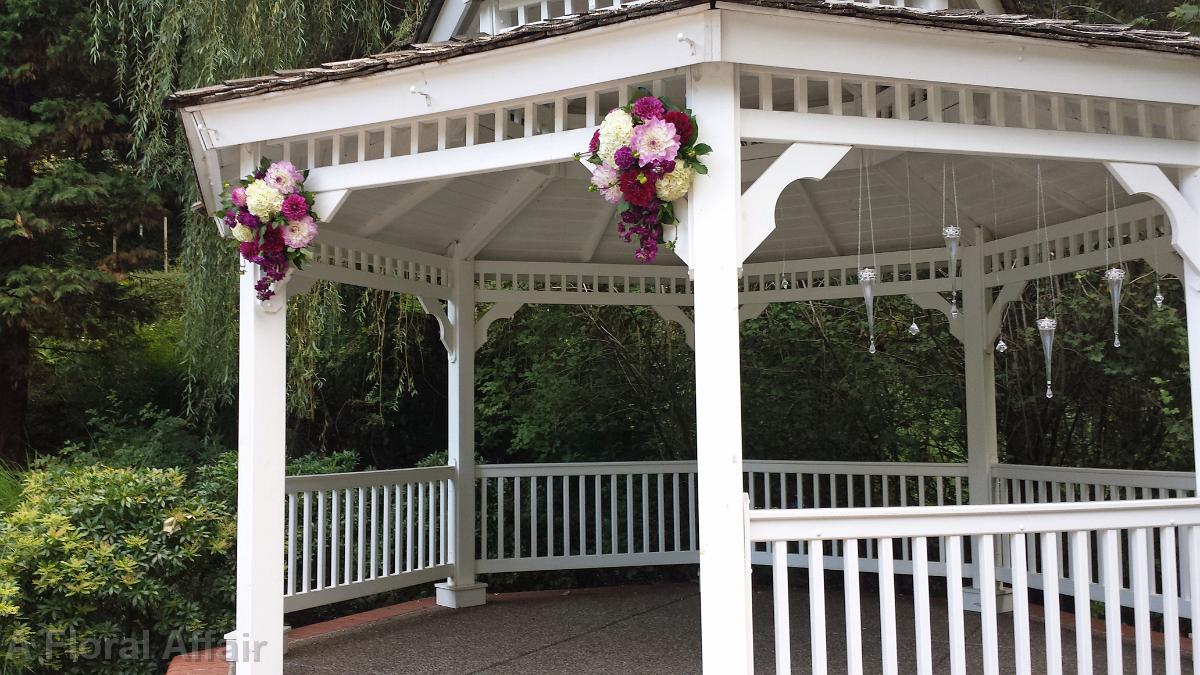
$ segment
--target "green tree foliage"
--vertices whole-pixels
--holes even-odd
[[[163,206],[125,161],[131,150],[127,119],[114,102],[112,61],[93,62],[88,56],[89,16],[77,3],[61,0],[13,0],[0,7],[0,204],[0,393],[0,459],[23,464],[26,458],[26,417],[30,374],[35,348],[53,349],[63,340],[96,339],[124,330],[141,316],[145,307],[131,298],[122,274],[153,254],[143,249],[112,250],[108,243],[140,223],[159,221]]]
[[[1149,28],[1195,31],[1200,29],[1200,4],[1192,0],[1181,3],[1177,0],[1002,0],[1007,11],[1031,14],[1044,17],[1077,19],[1091,23],[1126,23]]]

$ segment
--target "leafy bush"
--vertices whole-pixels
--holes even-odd
[[[223,448],[202,438],[188,421],[149,404],[132,414],[120,412],[115,405],[105,412],[90,411],[87,425],[90,439],[88,443],[67,443],[61,451],[62,458],[76,466],[100,464],[123,467],[168,468],[189,468],[213,462]]]
[[[26,474],[21,504],[0,521],[0,639],[8,647],[0,653],[0,671],[131,674],[159,672],[166,657],[220,637],[232,624],[234,519],[227,485],[208,485],[189,490],[184,473],[173,469],[132,469],[51,464]]]
[[[0,462],[0,515],[12,509],[19,500],[23,473],[14,466]]]

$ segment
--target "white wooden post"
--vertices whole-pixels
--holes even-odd
[[[697,426],[697,467],[699,482],[700,571],[703,671],[722,675],[752,672],[749,569],[743,508],[738,285],[739,206],[741,193],[738,85],[735,65],[727,63],[706,63],[689,68],[689,103],[702,125],[705,142],[715,149],[705,160],[709,174],[697,176],[688,202],[695,292],[695,347]]]
[[[450,559],[454,561],[454,574],[447,581],[436,585],[437,603],[442,606],[457,608],[481,605],[485,603],[486,584],[476,582],[475,523],[475,458],[474,385],[475,323],[474,271],[473,261],[456,258],[453,262],[452,296],[447,309],[447,318],[452,330],[448,345],[448,463],[456,469],[450,502],[454,511],[449,520]]]
[[[1189,370],[1193,411],[1194,465],[1197,470],[1197,493],[1200,494],[1200,426],[1196,422],[1197,403],[1200,399],[1200,270],[1185,257],[1184,266],[1184,287],[1189,355]],[[1172,230],[1189,229],[1200,229],[1200,177],[1200,168],[1192,168],[1181,171],[1180,180],[1180,192],[1190,207],[1191,213],[1186,216],[1191,218],[1192,222],[1171,222]],[[1199,252],[1189,252],[1194,255]]]
[[[986,234],[982,228],[976,227],[974,245],[960,248],[963,274],[961,280],[962,307],[957,321],[962,322],[961,330],[965,361],[965,404],[967,435],[969,502],[973,504],[992,504],[992,467],[998,461],[994,358],[988,321],[991,304],[990,291],[986,288],[983,261],[983,246]],[[964,592],[964,608],[970,611],[983,611],[980,578],[976,575],[971,587]],[[1012,594],[997,587],[996,592],[997,612],[1012,611]],[[976,547],[976,560],[978,560],[978,539],[972,538],[972,545]]]
[[[236,592],[236,631],[227,637],[227,657],[236,663],[237,675],[281,674],[284,649],[284,545],[286,389],[286,288],[277,283],[276,296],[270,303],[259,303],[254,287],[259,271],[256,265],[248,265],[242,274],[240,286],[238,488]]]

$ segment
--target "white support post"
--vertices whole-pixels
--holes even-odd
[[[1184,272],[1183,283],[1185,299],[1188,342],[1190,385],[1193,413],[1194,465],[1197,469],[1197,491],[1200,495],[1200,426],[1196,422],[1197,401],[1200,401],[1200,271],[1184,255]],[[1184,229],[1191,230],[1200,229],[1200,167],[1182,170],[1180,177],[1180,192],[1190,208],[1190,222],[1171,222],[1172,232]]]
[[[447,581],[436,585],[437,603],[442,606],[460,608],[485,604],[486,584],[476,582],[475,521],[475,449],[474,394],[475,320],[474,265],[472,260],[457,258],[453,261],[453,285],[446,318],[452,326],[452,348],[448,350],[448,463],[456,469],[450,500],[454,512],[449,521],[450,557],[454,564],[454,574]]]
[[[274,675],[282,672],[285,648],[284,605],[285,432],[286,424],[286,282],[275,284],[275,296],[266,302],[259,301],[254,286],[261,273],[257,265],[247,264],[240,278],[239,325],[239,402],[235,630],[226,636],[226,659],[235,663],[237,675]],[[241,174],[252,173],[258,161],[258,147],[246,146],[241,149]]]
[[[729,63],[706,63],[689,68],[689,106],[705,124],[705,139],[715,150],[705,159],[709,172],[696,178],[690,197],[688,226],[691,231],[695,297],[697,441],[697,468],[699,481],[700,573],[703,669],[706,673],[726,675],[752,672],[751,601],[743,500],[740,382],[738,268],[741,181],[738,82],[736,66]]]
[[[991,466],[998,461],[995,392],[994,356],[989,336],[990,291],[986,288],[982,254],[986,233],[983,228],[976,225],[974,246],[960,248],[963,273],[961,279],[962,309],[959,317],[965,360],[965,408],[967,429],[968,477],[969,500],[971,504],[990,504],[992,500]],[[973,580],[972,587],[964,591],[964,608],[970,611],[983,611],[979,576]],[[1012,594],[996,588],[997,612],[1012,611]]]
[[[277,283],[276,296],[269,304],[258,301],[254,287],[259,271],[256,265],[247,265],[240,282],[238,484],[236,591],[236,630],[227,638],[227,657],[236,663],[237,675],[276,674],[282,672],[284,648],[284,543],[286,390],[286,288]]]

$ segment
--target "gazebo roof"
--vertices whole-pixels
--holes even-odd
[[[362,58],[322,64],[318,67],[277,71],[270,75],[227,81],[223,83],[174,93],[168,100],[169,106],[180,107],[255,96],[272,92],[297,89],[334,81],[361,77],[383,71],[403,69],[569,34],[709,3],[709,0],[645,0],[612,9],[603,9],[526,24],[494,35],[483,34],[439,43],[414,43],[402,45],[399,49]],[[951,10],[931,11],[900,7],[846,3],[829,4],[820,0],[721,0],[720,4],[749,6],[913,25],[939,29],[982,32],[1078,43],[1083,46],[1110,46],[1200,56],[1200,39],[1185,32],[1140,29],[1125,25],[1089,24],[1076,21],[1037,18],[1024,15],[991,15],[973,10]]]

